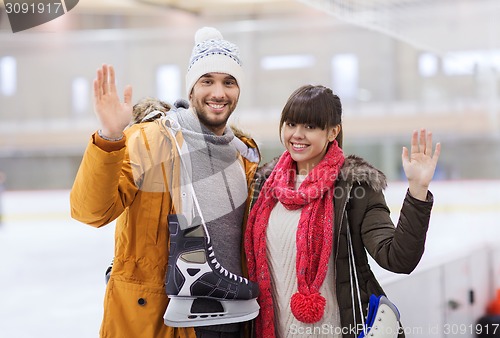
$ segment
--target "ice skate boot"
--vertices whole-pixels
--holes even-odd
[[[211,325],[226,324],[247,321],[256,317],[260,309],[256,299],[259,293],[258,285],[243,277],[234,274],[228,271],[218,263],[208,236],[202,223],[184,230],[179,226],[180,222],[187,222],[183,215],[169,215],[170,249],[166,281],[166,292],[170,300],[164,316],[164,321],[166,325],[174,327],[189,327]],[[215,303],[219,309],[207,312],[206,307],[202,306],[203,310],[198,308],[197,301]]]

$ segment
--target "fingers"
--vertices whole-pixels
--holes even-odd
[[[96,99],[101,99],[103,95],[105,95],[107,91],[107,73],[108,73],[106,64],[105,66],[104,64],[100,69],[97,70],[97,75],[95,80],[94,81],[94,95]]]
[[[441,144],[438,142],[435,147],[434,154],[432,153],[433,149],[432,132],[429,131],[426,136],[426,143],[425,154],[431,157],[434,164],[436,166],[440,155],[441,149]]]
[[[433,152],[432,154],[433,148],[433,135],[431,131],[430,131],[426,133],[425,129],[421,129],[420,141],[421,149],[424,149],[424,154],[429,156],[431,156],[435,163],[439,157],[441,149],[441,144],[439,143],[436,144],[436,148],[433,155]],[[425,138],[425,144],[423,141]]]
[[[109,87],[108,87],[110,92],[112,93],[116,93],[115,75],[114,67],[110,65],[109,68]]]
[[[413,131],[412,135],[411,144],[411,152],[412,154],[417,153],[419,152],[418,143],[418,133],[417,131]]]
[[[425,154],[428,154],[430,157],[432,153],[433,144],[432,141],[432,132],[429,131],[425,137],[426,137],[425,148]]]
[[[96,99],[100,99],[102,96],[102,79],[103,75],[102,73],[102,69],[98,69],[96,73],[96,80],[95,78],[93,83],[94,91],[94,96]]]
[[[419,144],[419,152],[423,152],[425,155],[426,147],[426,131],[423,127],[420,131]]]
[[[95,79],[93,82],[94,99],[95,101],[99,101],[101,97],[101,95],[99,85],[98,79]]]
[[[100,99],[104,95],[112,93],[116,93],[115,73],[113,65],[108,65],[104,64],[101,68],[97,70],[97,76],[94,82],[94,95],[96,99]]]
[[[433,156],[432,157],[433,160],[436,164],[440,155],[441,149],[441,144],[438,142],[436,145],[435,151]]]
[[[129,85],[125,88],[124,93],[124,100],[125,104],[130,105],[131,105],[132,101],[132,87]]]
[[[403,147],[402,156],[402,162],[404,166],[409,160],[408,153],[408,149],[405,147]]]
[[[102,68],[102,78],[101,82],[102,86],[102,95],[106,95],[109,91],[108,84],[108,67],[107,65],[103,65]]]
[[[431,131],[427,132],[425,128],[421,128],[420,132],[416,131],[413,131],[411,143],[411,154],[422,153],[429,156],[436,162],[440,154],[441,148],[441,144],[437,142],[435,150],[433,155],[433,135]]]

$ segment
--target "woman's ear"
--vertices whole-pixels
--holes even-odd
[[[333,142],[336,138],[339,133],[340,133],[341,129],[341,125],[339,124],[329,129],[328,136],[328,138],[329,142]]]

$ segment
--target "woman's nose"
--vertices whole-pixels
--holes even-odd
[[[294,130],[293,136],[296,138],[303,138],[304,136],[304,129],[302,125],[297,125],[295,129]]]

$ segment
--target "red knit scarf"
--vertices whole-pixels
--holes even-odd
[[[266,252],[266,231],[271,212],[279,200],[287,210],[302,209],[296,235],[296,271],[299,291],[292,296],[290,304],[293,315],[300,321],[306,323],[315,323],[322,318],[326,302],[319,290],[326,276],[329,258],[332,250],[333,234],[333,198],[336,179],[339,171],[344,162],[344,155],[335,140],[329,147],[322,161],[310,172],[297,191],[295,188],[296,166],[288,150],[282,155],[270,176],[265,183],[249,216],[245,236],[245,249],[248,262],[249,278],[259,284],[260,292],[258,300],[261,309],[256,321],[256,327],[257,337],[275,337],[273,301],[271,291],[271,281]]]

